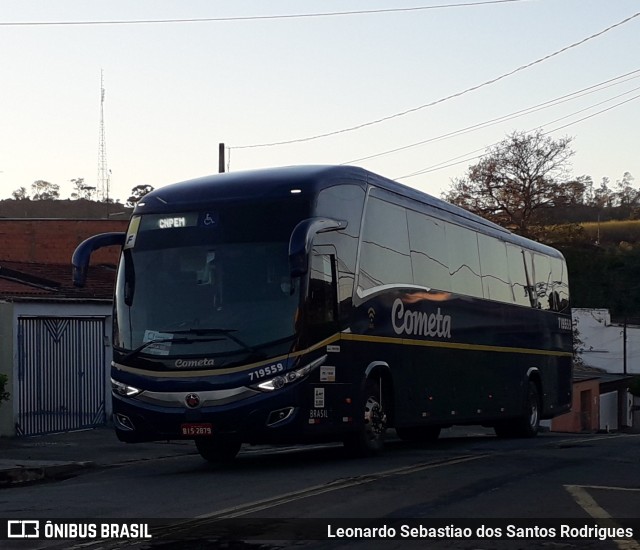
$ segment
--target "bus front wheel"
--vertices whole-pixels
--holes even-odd
[[[382,451],[384,444],[384,438],[387,427],[387,415],[384,409],[382,396],[379,381],[368,378],[365,385],[364,414],[364,421],[360,428],[355,432],[349,435],[344,441],[345,447],[350,454],[361,457],[375,455]]]
[[[540,422],[541,400],[537,384],[533,381],[529,381],[528,394],[527,393],[526,412],[522,416],[512,420],[499,423],[494,428],[497,436],[503,438],[528,438],[536,436],[539,430]]]
[[[210,439],[201,438],[195,440],[196,447],[202,458],[210,462],[219,464],[231,462],[235,458],[239,451],[241,446],[241,442],[225,438],[217,437]]]

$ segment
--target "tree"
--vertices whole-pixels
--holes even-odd
[[[13,199],[18,200],[29,200],[29,196],[25,187],[21,187],[18,189],[13,191],[12,194]]]
[[[499,144],[488,149],[486,155],[475,165],[469,167],[466,177],[454,180],[449,191],[444,195],[445,199],[489,219],[522,235],[530,237],[538,236],[540,228],[535,226],[543,209],[567,203],[575,191],[574,180],[567,186],[568,159],[575,153],[570,149],[571,137],[554,141],[539,130],[534,133],[514,132]]]
[[[71,198],[77,200],[79,199],[92,200],[92,194],[96,191],[96,187],[88,186],[84,185],[84,178],[77,178],[69,180],[74,186],[74,190],[71,194]]]
[[[145,185],[141,184],[136,186],[132,188],[131,195],[127,201],[126,206],[135,207],[135,204],[143,197],[155,189],[150,185]]]
[[[590,195],[592,194],[593,183],[591,177],[582,175],[561,184],[562,191],[566,199],[566,206],[574,206],[588,204]]]
[[[636,206],[640,200],[640,192],[632,187],[633,177],[630,172],[625,172],[622,179],[616,182],[616,188],[615,197],[616,201],[619,206]]]
[[[594,191],[594,198],[593,200],[594,206],[602,208],[607,207],[611,207],[613,202],[613,195],[611,191],[608,186],[609,182],[609,178],[603,177],[601,181],[600,187]]]
[[[57,200],[59,197],[59,185],[55,184],[42,180],[37,180],[31,185],[32,195],[33,200]]]

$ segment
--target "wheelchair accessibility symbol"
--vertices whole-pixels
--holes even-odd
[[[204,226],[211,227],[216,226],[218,223],[218,216],[209,212],[207,212],[204,216],[202,223]]]

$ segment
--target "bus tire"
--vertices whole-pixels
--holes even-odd
[[[384,446],[384,439],[387,426],[387,415],[384,409],[378,380],[368,379],[365,384],[364,403],[364,421],[360,428],[345,438],[344,445],[350,455],[358,457],[372,456],[380,453]]]
[[[196,447],[201,457],[209,462],[219,464],[228,463],[233,461],[240,450],[241,442],[227,438],[217,437],[209,439],[201,438],[195,440]]]
[[[396,427],[396,433],[399,438],[405,441],[416,442],[429,442],[437,440],[441,431],[441,426],[422,426],[418,427]]]
[[[541,404],[540,393],[537,385],[534,381],[529,381],[525,414],[513,420],[502,422],[495,425],[494,429],[498,437],[503,438],[528,438],[535,437],[539,431]]]

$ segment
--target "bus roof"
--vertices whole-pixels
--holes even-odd
[[[405,185],[376,174],[359,167],[343,165],[303,165],[222,173],[189,180],[161,187],[144,196],[135,207],[134,214],[174,212],[178,209],[189,209],[206,207],[207,203],[232,200],[282,198],[290,195],[291,189],[299,189],[302,194],[312,197],[316,195],[323,189],[342,183],[360,184],[364,189],[368,184],[413,200],[445,213],[448,217],[466,225],[483,226],[485,230],[494,233],[500,233],[502,239],[554,256],[562,256],[555,249],[517,235],[500,226],[462,208]]]

